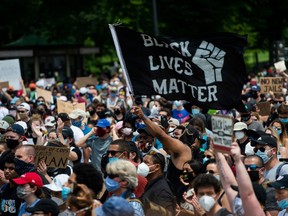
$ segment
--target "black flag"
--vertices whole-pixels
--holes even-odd
[[[242,111],[241,92],[247,75],[243,58],[243,53],[247,43],[246,37],[230,33],[224,33],[198,38],[167,39],[140,33],[127,28],[115,25],[109,25],[120,62],[126,77],[127,82],[131,92],[135,95],[160,95],[168,100],[185,100],[204,108],[219,109],[227,109],[236,108]]]

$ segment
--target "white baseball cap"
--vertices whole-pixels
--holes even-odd
[[[75,119],[79,117],[80,116],[85,117],[86,116],[86,112],[80,109],[76,109],[72,111],[69,115],[69,116],[71,119]]]
[[[57,191],[62,191],[62,188],[64,184],[68,181],[69,177],[69,175],[65,174],[60,174],[56,176],[55,176],[53,180],[50,184],[48,184],[42,185],[52,191],[59,192]]]
[[[23,108],[27,110],[28,111],[30,111],[30,105],[27,103],[24,102],[17,106],[17,109],[19,109]]]
[[[233,132],[234,131],[240,131],[246,129],[244,130],[248,130],[247,124],[246,124],[243,122],[238,122],[234,124]]]

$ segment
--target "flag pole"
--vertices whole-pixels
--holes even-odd
[[[123,70],[124,76],[125,79],[129,90],[129,92],[131,95],[135,95],[134,94],[131,82],[129,75],[127,71],[127,69],[122,53],[121,49],[117,35],[117,33],[114,27],[115,24],[109,24],[109,26],[112,36],[113,40],[120,63]]]

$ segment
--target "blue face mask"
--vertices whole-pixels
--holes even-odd
[[[284,199],[280,201],[277,201],[278,206],[282,209],[284,209],[288,207],[288,199]]]
[[[262,158],[262,159],[265,165],[270,159],[271,159],[273,155],[272,154],[269,158],[267,154],[268,152],[269,151],[273,149],[271,149],[267,151],[266,149],[264,152],[263,152],[259,150],[254,154],[256,155]]]
[[[288,118],[279,118],[279,120],[283,123],[288,123]]]
[[[179,101],[174,101],[174,105],[177,107],[180,107],[181,106],[181,102]]]
[[[205,164],[205,162],[209,161],[209,158],[205,157],[204,156],[202,163]]]
[[[105,185],[108,192],[112,192],[112,193],[120,188],[120,186],[118,182],[108,177],[106,177],[105,181]]]
[[[113,99],[114,98],[118,95],[115,93],[110,93],[110,95]]]
[[[81,120],[79,121],[72,121],[72,125],[79,128],[82,126],[82,121]]]
[[[192,115],[196,115],[196,114],[200,113],[200,110],[198,109],[192,109],[191,113],[192,111]]]
[[[68,196],[71,192],[71,188],[69,187],[62,187],[62,192],[61,190],[62,198],[65,202],[66,201]]]
[[[119,158],[117,157],[110,157],[109,159],[109,163],[117,161]]]

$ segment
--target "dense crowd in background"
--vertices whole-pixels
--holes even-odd
[[[139,215],[194,215],[198,216],[249,215],[288,215],[288,123],[288,103],[287,82],[283,83],[282,93],[261,93],[259,77],[275,77],[284,75],[270,69],[263,71],[256,76],[250,76],[242,92],[242,101],[246,108],[246,112],[241,113],[234,109],[228,110],[214,110],[181,100],[169,101],[159,95],[152,96],[142,95],[131,95],[121,71],[107,77],[101,77],[98,84],[92,83],[80,88],[76,82],[60,82],[47,86],[41,86],[41,82],[22,83],[22,90],[15,90],[10,86],[6,89],[0,89],[0,215]],[[221,152],[214,148],[211,118],[212,114],[217,114],[231,117],[234,123],[233,128],[234,141],[229,152]],[[65,168],[47,166],[44,159],[36,163],[37,152],[36,145],[69,149],[68,163]],[[68,113],[58,111],[57,100],[74,104],[85,103],[86,111],[78,108]],[[41,97],[37,97],[37,88],[42,88],[52,92],[53,104]],[[270,102],[270,112],[266,115],[260,115],[259,102]]]

